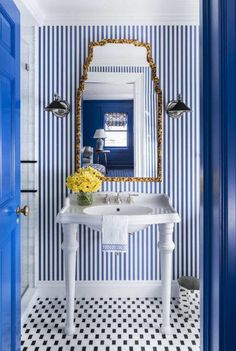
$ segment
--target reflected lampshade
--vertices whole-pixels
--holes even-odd
[[[103,150],[104,145],[104,141],[103,139],[107,138],[107,137],[106,133],[104,129],[96,129],[95,133],[93,137],[93,138],[97,139],[96,144],[96,150]]]
[[[100,138],[105,138],[107,137],[106,133],[104,129],[96,129],[95,133],[93,137],[93,138],[97,138],[95,139]]]

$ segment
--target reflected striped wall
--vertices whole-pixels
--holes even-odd
[[[173,205],[179,212],[182,220],[180,224],[175,226],[174,239],[176,246],[173,257],[173,280],[182,275],[199,275],[199,87],[199,64],[198,60],[199,42],[197,26],[169,26],[54,26],[38,28],[39,58],[39,202],[39,280],[45,281],[64,280],[63,263],[63,254],[61,247],[63,236],[61,229],[55,222],[56,215],[63,205],[66,194],[65,181],[66,176],[74,171],[75,159],[75,99],[83,64],[88,52],[88,42],[107,38],[129,38],[151,43],[153,56],[157,64],[165,104],[168,99],[175,98],[178,92],[182,93],[184,100],[192,107],[192,112],[178,120],[171,119],[164,115],[163,124],[163,183],[104,183],[104,191],[134,191],[158,193],[167,193],[170,197]],[[159,253],[157,249],[158,235],[157,226],[150,227],[145,230],[129,236],[129,251],[121,257],[108,253],[103,254],[101,250],[101,234],[81,225],[78,236],[79,246],[77,264],[77,280],[147,280],[160,279]],[[68,119],[55,119],[43,111],[44,106],[52,99],[55,91],[70,101],[72,110]]]

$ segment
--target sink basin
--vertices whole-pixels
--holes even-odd
[[[89,207],[87,207],[83,209],[83,213],[90,215],[100,216],[107,215],[125,215],[132,216],[149,215],[153,213],[153,209],[147,206],[137,205],[113,204],[115,205],[101,205]],[[129,224],[128,227],[128,232],[131,233],[147,228],[149,226],[146,224]]]
[[[115,201],[117,197],[117,193],[109,193],[111,202],[109,204],[105,204],[104,202],[108,194],[100,192],[93,195],[93,206],[78,206],[76,194],[71,194],[68,199],[67,197],[65,207],[60,212],[57,217],[57,222],[65,224],[68,223],[74,223],[86,225],[92,229],[98,231],[102,231],[102,217],[106,215],[128,215],[128,232],[133,233],[144,229],[153,224],[166,223],[176,223],[180,221],[179,215],[171,206],[168,197],[164,194],[144,194],[140,193],[133,197],[132,203],[129,204],[125,202],[118,204]],[[125,194],[121,194],[122,200],[128,199],[129,193]]]
[[[97,206],[87,207],[82,211],[86,214],[91,215],[138,215],[143,215],[152,214],[153,210],[149,207],[148,206],[132,205],[116,204],[118,205],[111,205]]]

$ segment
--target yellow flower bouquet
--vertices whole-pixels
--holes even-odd
[[[104,177],[100,172],[95,169],[91,167],[86,167],[88,168],[82,168],[73,174],[67,177],[66,181],[66,185],[68,189],[72,190],[74,193],[78,193],[78,204],[83,206],[87,205],[91,205],[93,201],[93,198],[92,193],[98,191],[100,188],[102,184]]]

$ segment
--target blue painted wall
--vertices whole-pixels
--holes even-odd
[[[173,280],[182,274],[199,276],[199,124],[199,38],[197,26],[138,26],[58,26],[42,27],[38,28],[39,50],[39,207],[39,280],[60,280],[64,279],[63,264],[63,253],[61,249],[62,233],[61,229],[55,222],[56,215],[63,205],[66,194],[65,179],[75,168],[75,136],[76,90],[78,88],[84,62],[88,52],[88,43],[93,40],[100,40],[104,38],[132,38],[151,43],[153,56],[156,62],[163,94],[163,111],[166,102],[170,99],[175,98],[178,92],[182,92],[184,101],[192,107],[192,112],[177,120],[170,119],[164,112],[163,119],[163,183],[105,183],[103,189],[107,191],[138,191],[169,194],[174,207],[180,212],[181,223],[175,226],[174,239],[176,246],[173,256]],[[157,248],[158,236],[158,229],[154,226],[129,237],[129,251],[121,258],[109,253],[103,254],[101,250],[101,235],[84,227],[80,227],[77,277],[80,280],[126,280],[147,280],[160,279],[159,253]],[[67,119],[57,119],[42,110],[52,98],[55,91],[70,101],[72,110]],[[151,141],[152,125],[151,120],[147,120],[147,131]]]
[[[235,351],[236,283],[236,156],[236,120],[235,116],[236,102],[236,24],[235,20],[236,8],[236,0],[202,0],[201,45],[201,172],[204,176],[202,180],[201,195],[201,279],[202,309],[201,314],[203,335],[201,349],[205,351]]]
[[[83,123],[83,146],[91,146],[96,150],[96,139],[93,138],[96,129],[104,128],[104,117],[105,113],[110,112],[124,112],[128,114],[128,147],[121,148],[113,147],[103,147],[111,151],[108,156],[108,168],[134,168],[134,158],[133,135],[133,101],[129,100],[88,100],[83,102],[83,111],[82,115]],[[100,159],[100,163],[104,164],[104,160],[101,155]],[[94,161],[96,162],[96,156]]]

